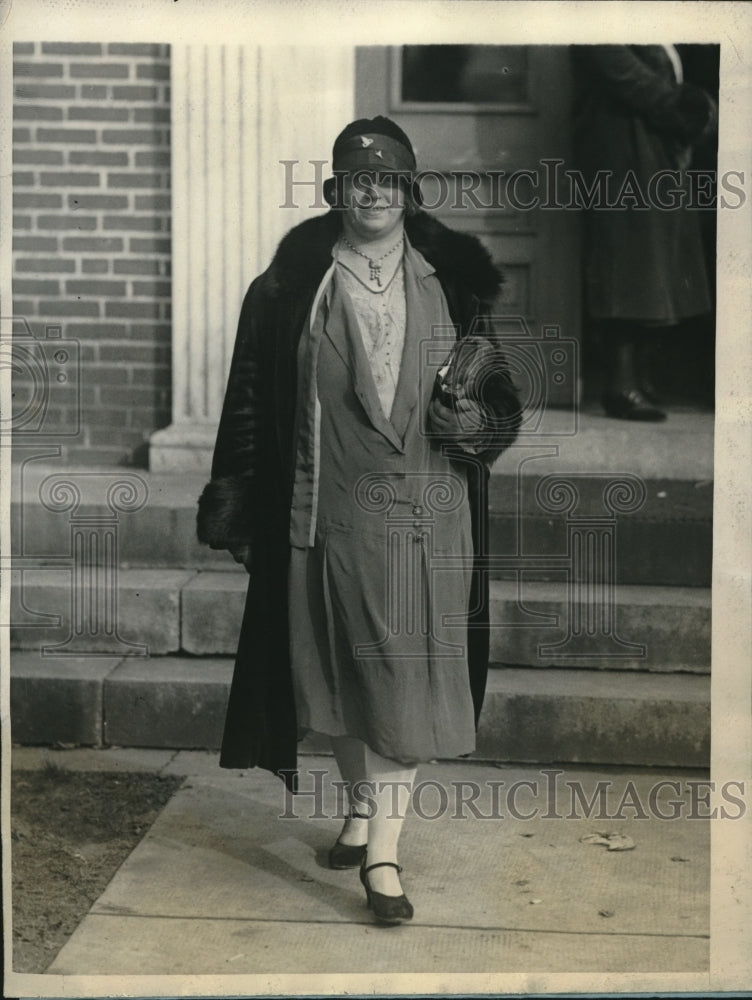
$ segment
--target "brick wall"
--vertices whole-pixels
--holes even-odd
[[[15,43],[14,48],[14,175],[13,314],[26,318],[35,337],[43,338],[50,327],[58,327],[63,338],[79,342],[80,432],[67,438],[55,437],[72,461],[90,464],[144,465],[150,432],[170,423],[170,138],[169,45],[54,43]],[[52,385],[46,429],[74,431],[77,424],[73,392],[56,394]],[[19,372],[16,394],[19,399],[30,391]]]

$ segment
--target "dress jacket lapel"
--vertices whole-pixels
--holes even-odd
[[[435,309],[435,293],[442,294],[437,281],[433,296],[429,290],[427,280],[436,270],[412,247],[406,237],[405,272],[406,314],[407,318],[403,356],[390,422],[402,441],[405,437],[423,392],[425,379],[423,346],[432,337],[432,327],[440,318]]]
[[[384,414],[362,340],[359,323],[349,296],[335,276],[334,287],[330,286],[329,311],[326,326],[326,334],[340,357],[351,373],[355,392],[372,426],[386,438],[400,453],[404,453],[404,439],[417,405],[419,396],[421,343],[431,336],[431,317],[426,306],[427,294],[423,281],[436,270],[417,252],[412,248],[406,238],[405,260],[406,330],[399,377],[390,418]]]

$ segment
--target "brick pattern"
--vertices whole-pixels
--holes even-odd
[[[55,420],[55,432],[80,426],[78,435],[54,439],[63,445],[67,456],[79,463],[144,465],[150,433],[170,422],[171,281],[169,45],[36,42],[14,44],[14,174],[13,315],[26,317],[35,337],[44,337],[49,326],[59,326],[63,338],[79,341],[81,412],[76,416],[71,392],[57,401],[53,385],[47,420]]]

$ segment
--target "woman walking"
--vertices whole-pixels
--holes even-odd
[[[210,479],[199,502],[198,538],[216,548],[228,548],[251,574],[220,759],[221,767],[260,766],[279,773],[295,788],[296,740],[308,730],[327,734],[350,798],[350,813],[329,857],[332,868],[359,868],[368,903],[381,923],[400,923],[414,915],[399,880],[398,843],[418,762],[471,753],[484,690],[488,653],[488,583],[479,568],[487,538],[486,485],[489,465],[514,439],[521,415],[502,356],[481,317],[490,310],[501,278],[476,238],[451,231],[421,210],[412,144],[391,120],[381,117],[348,124],[333,145],[333,173],[323,190],[331,211],[293,228],[282,241],[269,269],[253,282],[244,301]],[[468,352],[442,371],[448,330]],[[371,806],[366,814],[358,790],[367,781]],[[435,383],[440,369],[446,383],[444,393]]]

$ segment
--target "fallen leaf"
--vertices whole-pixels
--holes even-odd
[[[602,909],[603,910],[599,910],[599,915],[605,918],[609,918],[614,916],[614,911],[613,911]]]
[[[672,862],[689,862],[690,860],[691,859],[680,856],[672,856],[671,859]]]
[[[598,833],[586,834],[580,838],[580,842],[584,843],[603,844],[608,844],[608,842],[602,834]]]
[[[625,851],[635,849],[635,844],[631,837],[626,835],[614,834],[608,836],[608,851]]]
[[[593,833],[582,836],[579,842],[591,844],[597,844],[606,846],[609,851],[625,851],[635,849],[635,844],[631,837],[623,834],[613,833]]]
[[[529,904],[532,905],[537,905],[543,902],[542,901],[542,900],[538,898],[534,898],[534,899],[529,900]]]

